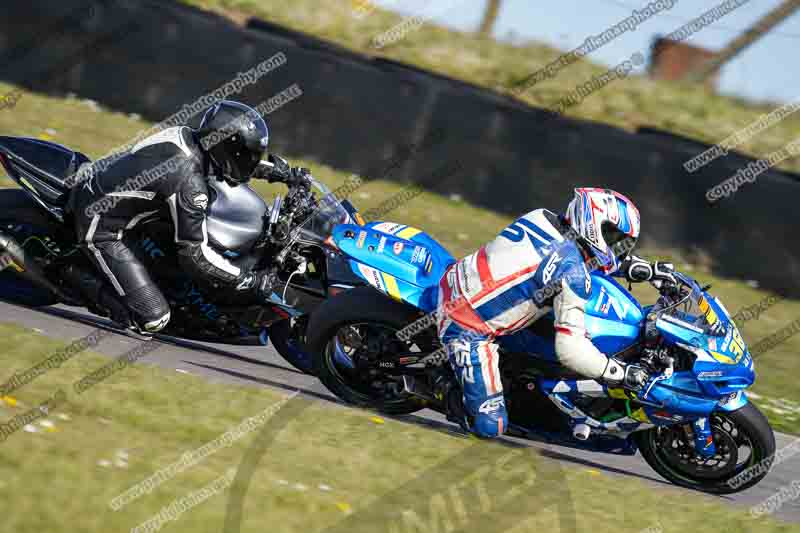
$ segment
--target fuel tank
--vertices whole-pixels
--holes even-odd
[[[264,217],[268,212],[267,205],[257,193],[247,185],[232,186],[223,181],[211,180],[209,184],[211,198],[207,220],[207,227],[210,240],[221,247],[238,255],[245,255],[250,251],[262,232],[265,221]]]
[[[612,278],[596,273],[591,273],[592,291],[586,310],[586,328],[591,337],[593,344],[605,354],[612,355],[634,344],[639,338],[643,324],[644,316],[642,309],[634,297]]]

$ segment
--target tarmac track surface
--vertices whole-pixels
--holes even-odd
[[[340,403],[317,379],[294,370],[271,346],[236,346],[179,340],[169,337],[158,337],[165,344],[143,358],[143,362],[154,364],[167,369],[179,370],[206,377],[211,382],[231,383],[245,386],[266,387],[286,392],[300,391],[307,398],[322,402]],[[0,321],[14,323],[67,342],[85,335],[98,327],[109,327],[109,322],[83,311],[77,312],[72,308],[61,306],[36,310],[0,302]],[[565,464],[602,471],[613,476],[631,476],[645,481],[657,490],[669,487],[679,490],[659,477],[639,456],[622,456],[590,452],[546,443],[510,438],[514,442],[523,443],[538,449],[547,457]],[[800,454],[778,465],[756,486],[743,492],[718,498],[721,502],[746,508],[759,503],[800,477]],[[142,341],[122,334],[115,334],[104,338],[94,350],[109,356],[121,355]],[[453,426],[437,413],[427,410],[401,418],[406,421],[440,429]],[[796,500],[784,504],[774,516],[785,521],[800,523],[800,501]],[[778,450],[793,441],[794,437],[776,433]]]

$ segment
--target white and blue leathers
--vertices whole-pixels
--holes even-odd
[[[508,423],[498,362],[498,346],[494,341],[498,336],[510,334],[528,326],[553,309],[555,316],[555,349],[560,362],[574,371],[593,379],[603,377],[609,366],[609,359],[590,342],[585,327],[585,308],[591,292],[591,281],[584,254],[574,240],[565,238],[569,228],[552,212],[540,209],[526,214],[504,229],[495,239],[451,266],[440,281],[437,325],[440,338],[448,350],[448,356],[463,390],[465,411],[473,419],[472,430],[480,436],[494,437],[504,433]]]

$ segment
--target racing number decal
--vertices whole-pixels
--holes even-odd
[[[744,342],[737,328],[734,327],[733,336],[732,340],[730,344],[730,352],[736,355],[735,361],[737,364],[744,354]]]

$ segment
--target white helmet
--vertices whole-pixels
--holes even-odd
[[[638,210],[627,197],[612,190],[596,188],[576,188],[574,197],[568,206],[565,217],[572,228],[591,249],[600,262],[600,266],[604,272],[609,273],[616,271],[620,263],[634,247],[638,239],[640,230],[640,215]]]

